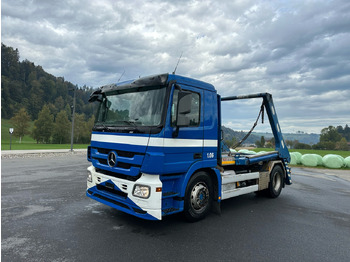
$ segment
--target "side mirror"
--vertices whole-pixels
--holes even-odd
[[[192,92],[182,91],[178,93],[178,114],[187,114],[191,112]]]
[[[95,91],[90,95],[88,102],[91,102],[89,103],[97,101],[101,102],[103,99],[103,94],[102,96],[101,91],[100,89]]]
[[[178,95],[178,100],[177,121],[176,126],[180,127],[189,126],[190,122],[190,120],[188,116],[187,116],[191,111],[192,93],[184,91],[180,91]]]

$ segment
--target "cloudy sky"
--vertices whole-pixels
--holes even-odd
[[[74,84],[96,87],[115,82],[122,76],[121,81],[159,73],[173,72],[179,57],[183,54],[176,73],[212,83],[222,96],[269,92],[273,95],[281,126],[284,132],[300,131],[319,133],[323,127],[350,124],[350,0],[264,0],[220,0],[189,1],[133,0],[124,1],[110,0],[87,1],[67,0],[1,0],[1,42],[19,50],[21,60],[28,59],[55,76],[61,76]],[[259,99],[236,102],[225,102],[223,124],[237,130],[249,130],[257,115],[260,105]],[[258,131],[268,130],[268,124],[256,126]]]

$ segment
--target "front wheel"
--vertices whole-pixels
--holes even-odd
[[[280,194],[282,190],[284,182],[284,172],[280,165],[274,167],[270,175],[270,180],[268,190],[268,195],[272,198],[277,198]]]
[[[213,195],[212,184],[211,180],[207,173],[203,172],[198,172],[191,178],[188,184],[185,195],[184,206],[184,212],[185,216],[188,221],[193,222],[203,219],[209,212],[211,208]]]

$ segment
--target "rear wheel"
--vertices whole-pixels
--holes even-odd
[[[191,178],[188,184],[185,195],[184,206],[184,212],[185,216],[188,221],[193,222],[203,219],[209,212],[211,208],[212,202],[213,193],[212,184],[211,180],[208,174],[204,172],[198,172]]]
[[[280,194],[282,190],[284,182],[284,172],[281,166],[280,167],[279,165],[274,167],[270,175],[270,180],[268,190],[268,195],[272,198],[277,198]]]

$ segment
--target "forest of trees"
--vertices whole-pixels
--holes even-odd
[[[11,119],[15,129],[15,136],[22,137],[27,134],[31,135],[38,143],[68,143],[70,139],[73,98],[74,89],[76,89],[75,126],[75,132],[74,139],[76,143],[89,143],[91,129],[94,121],[94,105],[88,103],[89,97],[93,90],[87,86],[79,87],[67,81],[62,77],[56,77],[44,71],[41,66],[36,66],[31,62],[27,60],[20,62],[19,50],[7,46],[2,43],[1,46],[1,117],[5,119]],[[29,122],[34,120],[34,127],[31,133],[29,130]]]

